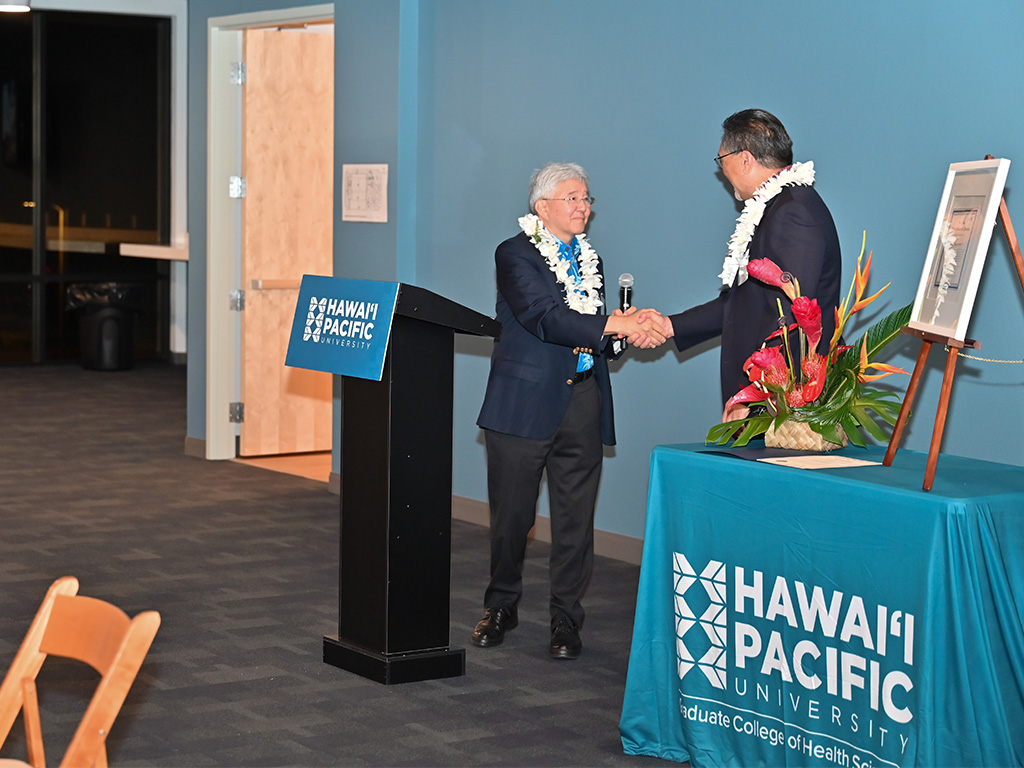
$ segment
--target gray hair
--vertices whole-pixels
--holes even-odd
[[[529,208],[531,213],[536,213],[536,201],[547,198],[561,184],[567,181],[574,180],[582,181],[589,191],[589,176],[583,167],[574,163],[549,163],[533,173],[530,183],[529,194]]]

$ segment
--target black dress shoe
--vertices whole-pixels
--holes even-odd
[[[471,642],[478,647],[491,647],[499,645],[503,642],[505,633],[515,628],[518,623],[517,613],[514,608],[500,607],[486,609],[483,617],[477,624],[471,636]]]
[[[582,649],[582,644],[579,634],[579,628],[565,618],[557,620],[552,629],[550,648],[550,653],[553,658],[560,659],[575,659],[580,656]]]

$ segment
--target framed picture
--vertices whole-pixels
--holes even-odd
[[[1006,158],[950,164],[910,321],[909,327],[962,341],[966,334],[1010,163]]]

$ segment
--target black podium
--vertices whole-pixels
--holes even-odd
[[[449,647],[454,333],[498,336],[499,322],[426,290],[401,283],[381,381],[344,376],[342,400],[339,634],[324,637],[324,662],[382,683],[391,684],[459,676],[465,673],[465,650]]]

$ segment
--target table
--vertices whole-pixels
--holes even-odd
[[[634,630],[620,729],[624,751],[706,766],[914,766],[1022,765],[1024,752],[1024,467],[942,455],[932,492],[920,490],[928,454],[901,449],[892,465],[807,471],[752,461],[703,445],[658,446],[652,454],[645,539]],[[840,454],[881,462],[885,449],[850,447]]]

